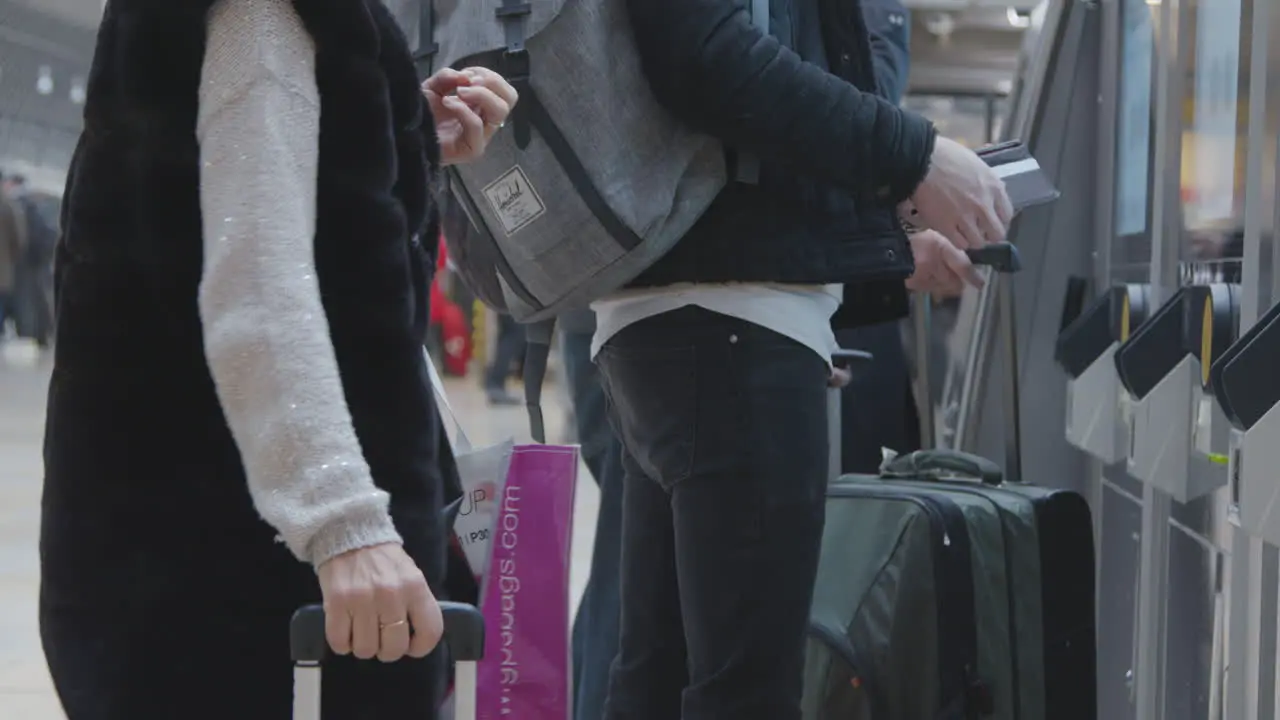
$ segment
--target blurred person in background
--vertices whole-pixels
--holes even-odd
[[[524,328],[509,315],[502,313],[497,313],[498,326],[492,356],[483,376],[483,383],[488,403],[494,406],[514,406],[523,404],[522,400],[507,390],[507,384],[516,370],[517,364],[521,362],[526,346],[526,337]]]
[[[58,232],[53,223],[30,194],[25,176],[9,175],[3,181],[4,192],[16,206],[25,237],[25,246],[15,267],[13,297],[15,323],[19,337],[31,338],[42,348],[47,348],[52,339],[54,322],[53,265]]]
[[[25,176],[15,173],[6,173],[0,176],[0,192],[2,192],[8,197],[15,198],[23,194],[26,190],[26,180]]]
[[[600,491],[600,497],[589,577],[574,622],[572,634],[574,711],[574,720],[602,720],[608,690],[609,670],[619,646],[620,578],[619,570],[622,540],[622,446],[608,417],[607,401],[598,370],[591,357],[591,345],[596,325],[594,311],[583,309],[562,315],[556,322],[562,333],[561,347],[572,410],[573,423],[583,459]]]
[[[423,353],[429,281],[436,228],[428,188],[441,166],[478,157],[517,101],[512,86],[487,69],[441,70],[420,89],[407,40],[380,0],[107,0],[88,84],[84,126],[69,174],[58,262],[59,321],[47,415],[41,527],[40,630],[52,678],[69,720],[220,720],[227,717],[282,720],[293,716],[289,620],[299,605],[324,601],[327,641],[338,657],[326,661],[322,705],[325,720],[418,720],[436,717],[445,660],[433,650],[444,629],[434,593],[443,581],[446,545],[441,493],[454,468]]]
[[[1197,279],[1196,282],[1219,282],[1240,283],[1242,274],[1242,261],[1244,253],[1244,228],[1235,226],[1211,230],[1195,230],[1188,233],[1191,258],[1196,261],[1217,266],[1216,272],[1209,272],[1210,277]]]
[[[15,300],[17,283],[17,277],[26,246],[26,224],[21,209],[9,195],[7,176],[0,179],[0,342],[5,338],[7,321],[14,315],[16,304]]]
[[[472,354],[472,331],[468,322],[466,311],[444,289],[442,283],[449,281],[450,273],[446,244],[442,236],[437,244],[436,272],[430,287],[430,322],[428,348],[439,363],[441,372],[448,376],[465,377]],[[451,289],[456,290],[457,283],[450,283]]]

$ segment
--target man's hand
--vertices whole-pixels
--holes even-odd
[[[983,284],[982,276],[972,264],[966,254],[940,233],[932,230],[924,230],[909,236],[915,264],[915,273],[905,281],[908,288],[913,291],[926,292],[945,297],[955,297],[963,293],[965,283],[980,288]]]
[[[436,125],[436,133],[441,149],[441,160],[446,165],[468,162],[481,156],[495,133],[501,129],[518,99],[517,91],[500,75],[486,68],[474,67],[462,70],[444,69],[431,76],[422,87]]]
[[[828,380],[828,387],[839,389],[846,387],[852,380],[852,375],[851,371],[845,368],[837,367],[833,367]]]
[[[377,658],[385,662],[392,662],[406,655],[417,658],[424,657],[434,649],[443,636],[443,618],[439,606],[419,568],[398,544],[385,544],[355,550],[335,557],[319,566],[318,573],[325,609],[326,636],[332,650],[339,655],[352,654],[361,659]]]
[[[937,137],[929,172],[906,205],[908,212],[902,213],[912,224],[940,232],[962,249],[975,248],[1004,239],[1013,216],[1013,209],[1003,182],[988,165],[972,151],[947,138]]]

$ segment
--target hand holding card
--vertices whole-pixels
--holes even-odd
[[[1014,212],[1003,183],[993,169],[972,151],[950,139],[937,137],[929,171],[909,201],[911,213],[908,218],[913,224],[940,232],[961,249],[974,248],[1003,240]]]
[[[1023,209],[1055,200],[1060,193],[1022,142],[1013,141],[985,147],[975,153],[946,138],[939,138],[930,172],[914,196],[900,207],[899,212],[909,231],[924,228],[939,230],[959,248],[968,249],[1003,240],[1012,217]]]

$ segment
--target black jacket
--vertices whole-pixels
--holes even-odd
[[[668,110],[692,127],[762,159],[762,176],[759,185],[731,184],[678,246],[636,281],[636,285],[653,286],[685,281],[772,281],[802,283],[846,282],[858,285],[846,294],[846,304],[868,306],[864,297],[890,301],[882,312],[860,307],[858,321],[866,322],[902,314],[906,297],[899,281],[912,271],[911,253],[895,215],[895,206],[911,195],[925,174],[936,134],[930,122],[878,96],[870,36],[858,0],[771,0],[772,32],[767,38],[752,26],[743,4],[732,0],[629,0],[629,9],[637,44],[654,93]]]
[[[900,0],[860,0],[868,31],[872,53],[878,94],[897,105],[907,92],[910,64],[910,13]]]

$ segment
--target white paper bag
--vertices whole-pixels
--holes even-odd
[[[463,493],[462,503],[453,528],[474,576],[480,581],[484,576],[490,553],[492,536],[498,515],[499,501],[506,479],[514,446],[514,439],[477,449],[472,447],[445,393],[442,381],[429,354],[426,359],[439,406],[453,426],[450,435]]]

